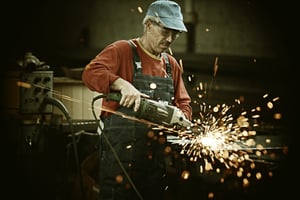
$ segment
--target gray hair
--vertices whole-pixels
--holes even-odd
[[[146,27],[146,22],[149,21],[154,22],[158,24],[161,23],[160,19],[161,18],[157,17],[146,15],[143,20],[144,32]]]

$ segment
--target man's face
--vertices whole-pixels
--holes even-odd
[[[148,30],[149,39],[150,45],[153,51],[157,53],[160,53],[167,50],[170,46],[179,36],[180,32],[176,30],[170,29],[164,27],[160,24],[155,22],[150,22]]]

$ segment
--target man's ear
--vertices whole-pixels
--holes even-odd
[[[148,19],[145,23],[146,29],[147,31],[150,30],[153,25],[153,23],[149,20]]]

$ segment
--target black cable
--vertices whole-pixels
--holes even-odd
[[[103,94],[96,96],[92,99],[91,105],[92,109],[92,113],[94,117],[97,122],[99,121],[96,115],[94,107],[94,103],[98,100],[102,98],[105,98],[107,96]]]
[[[43,101],[43,105],[45,106],[48,104],[56,106],[64,115],[65,116],[70,128],[70,131],[72,136],[72,140],[75,158],[75,162],[77,171],[79,176],[80,182],[80,186],[82,193],[82,199],[84,200],[85,195],[85,191],[84,189],[82,173],[79,161],[78,155],[77,144],[75,134],[73,129],[73,125],[71,117],[67,109],[61,101],[55,98],[47,96],[45,96]]]
[[[131,178],[127,172],[118,156],[118,155],[107,137],[103,130],[103,129],[100,124],[100,118],[99,121],[95,113],[94,106],[94,102],[102,98],[106,97],[106,95],[102,94],[93,98],[91,105],[93,115],[95,119],[98,123],[98,127],[101,131],[101,135],[105,140],[105,141],[108,145],[112,151],[115,158],[123,172],[127,178],[129,182],[132,186],[139,198],[139,199],[143,200],[143,198],[140,193],[137,189]]]

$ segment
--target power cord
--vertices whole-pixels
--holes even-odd
[[[42,110],[44,105],[45,106],[49,104],[57,107],[64,115],[69,125],[71,134],[72,136],[72,141],[74,152],[76,168],[79,176],[80,182],[80,186],[82,193],[82,199],[84,200],[85,194],[85,192],[83,182],[83,178],[79,160],[78,156],[77,143],[73,127],[72,119],[67,109],[61,101],[55,98],[47,96],[45,96],[43,102],[43,106],[41,106],[41,108]]]
[[[102,98],[104,98],[107,96],[104,94],[100,94],[102,95],[95,96],[92,100],[91,106],[93,115],[95,119],[98,123],[98,128],[101,132],[101,136],[103,136],[103,137],[111,150],[112,151],[115,158],[123,172],[127,178],[129,182],[132,186],[139,198],[139,199],[143,200],[143,198],[133,182],[131,178],[124,167],[117,153],[113,147],[111,143],[107,137],[104,131],[103,132],[103,128],[100,124],[100,119],[97,118],[94,107],[94,103],[98,100]]]

